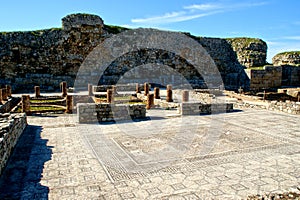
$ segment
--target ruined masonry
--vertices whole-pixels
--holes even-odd
[[[84,60],[89,53],[106,38],[123,31],[127,28],[106,25],[99,16],[87,14],[73,14],[67,16],[62,19],[62,28],[56,28],[41,30],[22,32],[0,32],[0,84],[5,85],[11,85],[13,92],[23,91],[31,91],[34,86],[39,85],[41,92],[59,91],[58,86],[60,82],[66,81],[69,88],[73,86],[77,71]],[[247,38],[229,39],[198,37],[185,33],[188,36],[199,42],[207,51],[213,59],[220,72],[227,89],[236,89],[241,86],[245,87],[249,86],[249,79],[244,71],[245,67],[261,66],[266,63],[266,54],[267,46],[265,42],[259,39]],[[101,84],[115,84],[119,77],[128,68],[138,65],[164,61],[164,64],[178,70],[180,73],[187,74],[191,73],[189,69],[189,64],[171,53],[153,49],[146,49],[139,52],[133,52],[119,59],[110,65],[113,70],[107,72],[104,77]],[[194,74],[190,74],[189,81],[195,84],[192,86],[204,87],[200,76],[197,78]],[[151,58],[146,62],[147,58]]]

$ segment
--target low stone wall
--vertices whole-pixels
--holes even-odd
[[[179,112],[181,115],[190,115],[209,114],[213,114],[220,113],[229,112],[233,111],[233,104],[228,103],[226,104],[204,104],[197,102],[189,102],[185,103],[181,103],[180,105]]]
[[[291,114],[300,114],[300,102],[286,101],[287,102],[269,101],[264,104],[258,104],[246,102],[239,102],[234,105],[235,108],[248,108],[261,109],[265,109],[274,111],[283,112]]]
[[[292,66],[282,66],[282,85],[285,86],[300,86],[300,67]]]
[[[136,90],[136,85],[134,84],[125,84],[123,85],[116,85],[116,90],[119,91],[131,91],[135,92]],[[112,89],[112,85],[103,85],[99,86],[93,86],[93,92],[106,92],[108,88],[109,89]],[[141,83],[140,86],[139,85],[141,91],[143,90],[143,86]]]
[[[21,100],[21,98],[15,97],[11,98],[9,98],[7,102],[4,103],[6,104],[0,105],[0,113],[6,113],[11,111]]]
[[[88,123],[101,122],[114,121],[129,120],[134,119],[145,118],[146,116],[146,106],[143,104],[110,104],[102,103],[104,104],[86,103],[78,103],[77,106],[77,110],[78,122],[81,123]]]
[[[273,88],[280,87],[282,84],[282,67],[269,66],[265,66],[263,70],[247,69],[245,70],[250,80],[250,89],[253,90],[258,90],[266,88]]]
[[[300,97],[300,88],[280,88],[282,89],[278,89],[277,92],[280,93],[286,93],[288,95],[293,97],[298,98],[299,95]]]
[[[0,175],[1,175],[4,168],[19,138],[23,131],[26,127],[27,123],[26,116],[24,113],[20,114],[12,114],[6,113],[4,114],[0,114]]]
[[[268,110],[271,110],[284,112],[292,114],[300,114],[300,102],[294,102],[290,101],[282,102],[275,101],[271,101],[268,106]]]

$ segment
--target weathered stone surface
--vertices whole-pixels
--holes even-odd
[[[35,31],[19,32],[0,33],[0,43],[3,44],[0,48],[0,84],[11,84],[13,91],[31,91],[35,85],[40,85],[42,91],[59,91],[59,82],[66,81],[69,87],[73,87],[77,72],[80,66],[88,54],[107,37],[125,30],[124,28],[105,25],[100,17],[94,15],[80,14],[69,15],[62,19],[63,23],[63,29],[59,28]],[[252,43],[246,48],[237,46],[234,50],[226,39],[196,37],[186,34],[196,40],[204,47],[215,62],[221,74],[224,84],[227,89],[233,89],[249,84],[242,66],[238,61],[234,51],[239,52],[238,54],[242,54],[249,49],[259,55],[257,58],[252,56],[250,63],[263,63],[265,51],[264,46],[260,49],[260,44]],[[103,84],[115,84],[121,75],[130,69],[130,66],[138,66],[149,63],[161,63],[171,67],[186,77],[192,85],[206,87],[199,73],[195,72],[188,63],[178,56],[161,50],[148,49],[130,53],[112,63],[102,80]]]
[[[300,102],[286,101],[285,102],[279,101],[266,101],[266,102],[262,104],[263,103],[247,102],[238,102],[234,105],[236,109],[237,108],[250,108],[263,109],[280,112],[283,112],[291,114],[300,114]]]
[[[155,87],[154,90],[154,99],[160,99],[160,88],[159,87]]]
[[[276,55],[272,58],[273,65],[278,65],[278,66],[282,65],[299,66],[300,64],[300,51],[292,51],[290,52],[283,52]]]
[[[2,171],[6,165],[7,162],[11,154],[14,147],[17,142],[19,137],[27,125],[26,116],[23,112],[23,114],[7,114],[3,117],[1,117],[0,126],[0,174],[1,176]]]
[[[182,102],[188,102],[189,100],[189,91],[188,90],[184,90],[183,92],[182,90]]]
[[[252,90],[256,90],[263,89],[280,87],[282,84],[282,67],[278,66],[266,66],[262,69],[247,69],[245,70],[250,80],[250,89]]]
[[[290,66],[285,65],[283,66],[282,67],[282,85],[285,86],[300,86],[300,67]]]
[[[34,88],[35,92],[35,97],[40,97],[40,87],[39,86],[35,86]]]
[[[60,85],[62,94],[63,97],[67,96],[67,83],[68,82],[64,81],[63,82],[62,81]]]
[[[14,107],[18,105],[18,104],[21,100],[21,98],[17,97],[13,97],[9,98],[6,102],[4,102],[2,106],[1,103],[2,105],[1,98],[0,99],[0,113],[6,113],[11,111]],[[0,94],[2,90],[0,88]]]
[[[26,113],[30,113],[30,95],[22,95],[22,112]]]
[[[219,104],[204,104],[197,102],[183,102],[185,103],[181,103],[180,109],[179,111],[181,115],[193,115],[208,114],[212,114],[229,112],[233,111],[233,104],[229,103]]]
[[[111,104],[105,103],[101,104],[89,103],[78,103],[77,106],[77,112],[78,122],[81,123],[92,123],[97,122],[118,121],[135,119],[144,118],[146,117],[146,105],[144,104]]]
[[[148,94],[147,97],[147,102],[146,109],[149,109],[154,106],[154,94]]]
[[[149,83],[144,83],[144,94],[146,97],[149,93],[149,88],[150,90],[149,86]]]
[[[72,113],[73,111],[73,96],[69,95],[67,95],[66,98],[66,113]]]
[[[227,39],[227,40],[231,45],[234,51],[236,52],[238,60],[240,64],[248,68],[251,67],[262,66],[266,64],[267,45],[264,41],[260,39],[248,38],[229,38],[231,39]]]
[[[69,31],[73,29],[77,29],[84,28],[86,31],[87,27],[93,27],[93,29],[92,30],[96,32],[101,32],[104,25],[103,21],[100,17],[96,15],[86,14],[72,14],[67,16],[62,19],[62,26],[64,30]]]

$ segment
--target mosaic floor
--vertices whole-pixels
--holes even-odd
[[[0,199],[106,199],[241,199],[253,194],[283,191],[300,186],[300,116],[292,115],[261,110],[247,110],[224,114],[180,117],[173,111],[156,109],[148,111],[149,120],[130,122],[98,124],[77,124],[74,115],[32,116],[27,118],[29,125],[21,138],[11,159],[9,164],[0,180]]]

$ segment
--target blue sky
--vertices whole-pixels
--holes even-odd
[[[300,0],[242,0],[238,1],[232,0],[155,0],[148,1],[144,0],[129,0],[125,1],[117,0],[53,0],[46,1],[38,0],[9,0],[1,2],[0,13],[0,31],[14,31],[33,30],[57,27],[61,27],[61,18],[68,14],[81,12],[100,15],[106,24],[110,24],[131,27],[150,27],[162,29],[188,32],[198,36],[227,38],[228,37],[251,37],[260,38],[267,42],[268,46],[268,56],[267,60],[271,62],[272,57],[277,53],[284,51],[296,50],[300,50]]]

